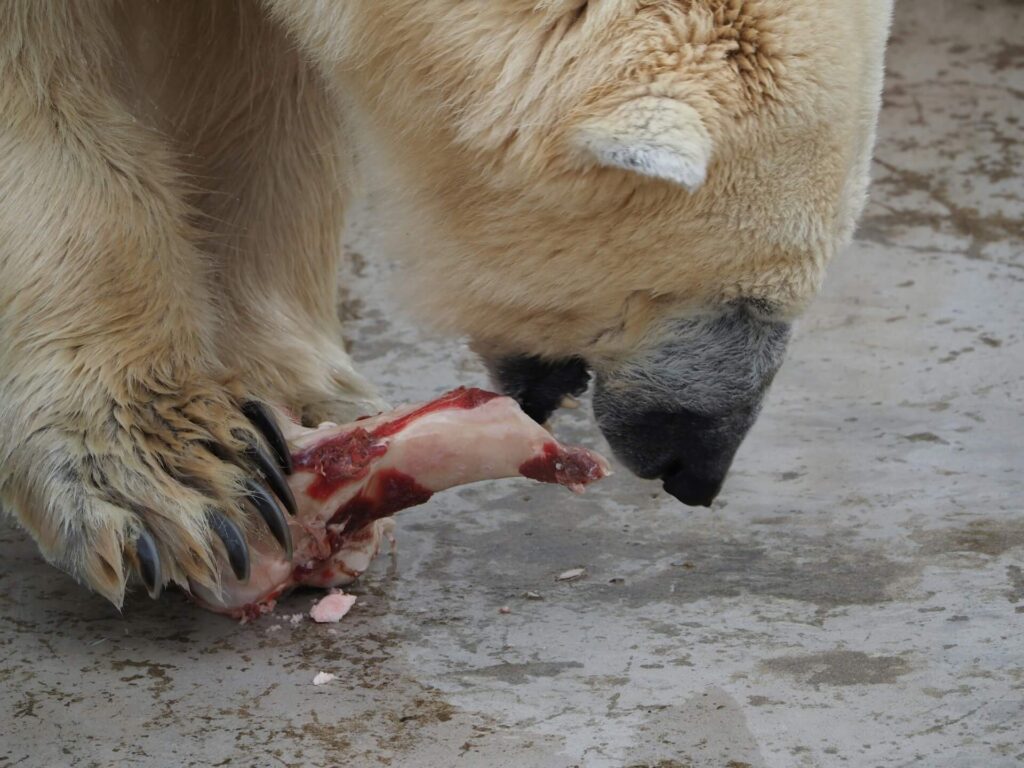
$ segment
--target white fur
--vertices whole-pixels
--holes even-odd
[[[586,152],[600,165],[617,168],[672,182],[694,193],[704,182],[712,152],[712,140],[697,111],[683,102],[665,97],[643,97],[626,102],[607,116],[592,119],[581,125],[574,139],[575,146]]]

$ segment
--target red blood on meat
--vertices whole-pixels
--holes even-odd
[[[272,611],[276,604],[276,600],[280,597],[285,590],[284,585],[274,590],[259,600],[242,606],[232,614],[244,623],[255,620],[261,616]]]
[[[344,520],[338,513],[336,513],[327,529],[327,542],[333,554],[340,550],[343,544],[350,540],[347,530],[337,528],[337,523]]]
[[[418,484],[411,476],[396,470],[387,470],[379,474],[375,483],[379,499],[379,517],[387,516],[408,507],[424,503],[431,498],[433,492]]]
[[[265,611],[262,604],[258,603],[253,603],[242,606],[242,608],[238,610],[238,618],[244,623],[254,620],[262,616]]]
[[[583,449],[566,449],[553,442],[544,444],[542,455],[530,459],[520,465],[519,470],[521,475],[538,481],[566,485],[581,485],[601,478],[603,473],[599,464]]]
[[[413,477],[394,469],[387,469],[378,473],[362,491],[342,506],[331,519],[329,525],[345,523],[345,531],[357,531],[370,522],[390,515],[402,509],[424,503],[431,498],[433,492],[417,483]]]
[[[379,425],[371,432],[359,427],[298,452],[293,455],[295,469],[313,472],[317,477],[305,492],[312,498],[321,501],[330,497],[341,487],[351,482],[365,478],[369,471],[371,462],[387,453],[385,438],[393,436],[417,419],[434,412],[453,409],[468,410],[501,396],[481,389],[461,387],[399,418]]]
[[[446,410],[471,410],[501,395],[477,388],[460,387],[444,395],[399,418],[381,425],[373,430],[373,436],[380,438],[387,437],[395,434],[417,419],[430,413]]]
[[[360,427],[294,454],[293,461],[296,470],[310,471],[317,476],[306,491],[310,497],[321,501],[328,498],[343,485],[364,478],[369,470],[369,463],[387,453],[387,445]]]
[[[315,563],[307,565],[294,565],[292,572],[292,581],[299,582],[315,570],[316,564]]]

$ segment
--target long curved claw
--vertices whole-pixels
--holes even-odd
[[[258,443],[249,446],[244,452],[244,457],[258,468],[267,484],[291,515],[295,516],[297,509],[295,498],[282,472],[267,451]]]
[[[286,441],[270,409],[265,405],[257,401],[249,401],[242,406],[242,411],[252,424],[263,434],[275,455],[282,470],[289,476],[292,472],[292,463],[290,451]]]
[[[250,559],[248,546],[241,530],[233,521],[221,512],[217,511],[211,511],[208,516],[210,527],[223,543],[232,570],[235,576],[239,581],[244,582],[248,580],[250,571]]]
[[[284,512],[278,502],[270,492],[255,480],[247,479],[245,484],[248,491],[247,499],[258,512],[265,522],[273,536],[284,549],[287,559],[291,560],[293,550],[291,532]]]
[[[218,443],[210,441],[204,445],[214,456],[221,460],[235,465],[247,470],[251,470],[250,465],[254,465],[262,478],[284,505],[288,512],[294,516],[297,511],[296,501],[284,475],[275,460],[263,446],[257,441],[249,443],[240,455],[234,453]]]
[[[138,563],[139,573],[151,598],[157,599],[161,591],[163,582],[161,561],[155,541],[152,536],[146,529],[139,531],[135,546],[135,552]]]

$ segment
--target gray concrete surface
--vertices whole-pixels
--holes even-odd
[[[722,500],[710,511],[686,510],[624,473],[579,500],[554,488],[502,481],[445,494],[400,518],[398,557],[380,559],[357,589],[358,607],[336,628],[286,621],[312,603],[311,594],[294,595],[277,616],[243,628],[166,595],[157,605],[136,595],[121,615],[44,564],[23,535],[6,526],[0,536],[0,766],[633,766],[738,768],[952,766],[997,768],[1024,765],[1024,353],[1024,191],[1020,177],[1024,112],[1024,6],[1018,1],[901,0],[898,11],[872,201],[855,247],[834,265],[824,294],[805,320],[759,425],[743,449]],[[351,325],[355,353],[392,400],[420,399],[457,382],[482,383],[482,369],[460,345],[423,338],[392,310],[378,280],[388,269],[356,258],[360,298]],[[560,435],[602,448],[585,411],[562,413],[555,425]],[[556,574],[577,565],[588,569],[582,580],[557,583]],[[310,681],[323,669],[339,679],[316,689]],[[370,258],[373,240],[362,236],[355,248]]]

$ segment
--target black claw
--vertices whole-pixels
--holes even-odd
[[[235,576],[239,581],[244,582],[248,580],[250,569],[250,562],[249,551],[243,533],[233,521],[220,512],[212,511],[208,517],[211,528],[223,543],[227,554],[229,563]]]
[[[270,488],[282,503],[289,513],[294,516],[297,510],[296,501],[286,480],[277,465],[264,448],[260,444],[249,445],[245,452],[245,457],[259,469]]]
[[[219,459],[227,463],[237,464],[237,458],[229,449],[213,441],[206,441],[202,444],[209,452]]]
[[[140,575],[150,596],[154,599],[159,597],[162,586],[162,573],[160,557],[155,541],[149,531],[143,530],[139,533],[136,543],[136,553]]]
[[[247,498],[266,523],[270,531],[284,550],[289,561],[292,557],[292,539],[289,526],[283,510],[272,494],[255,480],[247,479],[246,484],[248,491]]]
[[[282,470],[287,474],[292,474],[292,463],[290,451],[286,441],[269,408],[260,402],[250,401],[243,405],[242,411],[254,426],[263,434],[275,455]]]

